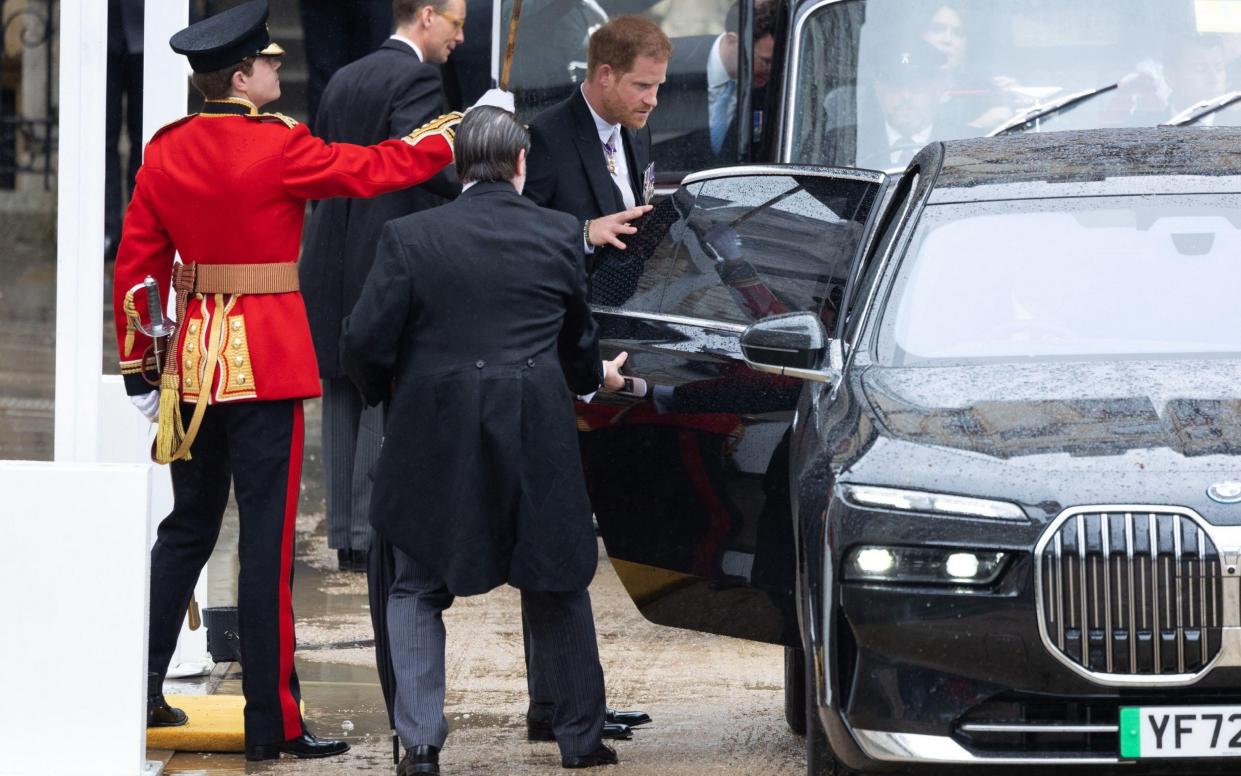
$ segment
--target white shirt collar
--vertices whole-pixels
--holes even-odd
[[[723,86],[731,79],[721,59],[720,50],[724,34],[722,34],[715,39],[709,54],[706,72],[708,88],[713,90]]]
[[[400,33],[395,33],[390,36],[390,39],[399,41],[409,46],[413,50],[420,61],[425,62],[425,57],[423,53],[416,43],[410,39],[399,34]]]
[[[911,136],[907,136],[885,122],[885,127],[889,145],[893,145],[902,137],[909,137],[909,139],[920,146],[924,146],[930,141],[933,128],[933,126],[929,126]]]
[[[594,109],[582,90],[582,95],[593,118],[600,138],[600,143],[607,143],[614,133],[620,138],[623,146],[623,135],[620,124],[610,124],[603,119]]]

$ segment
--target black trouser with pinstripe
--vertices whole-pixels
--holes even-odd
[[[211,405],[206,411],[189,459],[170,464],[175,507],[161,523],[151,557],[150,622],[148,668],[162,679],[166,673],[193,588],[217,541],[232,482],[240,519],[238,601],[239,631],[245,705],[245,734],[247,745],[278,743],[301,735],[300,689],[293,663],[294,625],[291,599],[294,531],[300,484],[304,429],[301,399]],[[184,404],[181,411],[187,425],[194,406]]]
[[[372,489],[370,474],[378,458],[383,435],[382,406],[366,407],[358,390],[349,378],[331,378],[323,380],[322,447],[325,471],[326,517],[328,528],[328,546],[333,549],[369,550],[372,529],[369,523],[369,507]]]
[[[389,593],[388,616],[389,645],[396,676],[394,707],[396,729],[405,747],[428,745],[442,747],[448,732],[444,711],[445,683],[445,632],[441,613],[455,600],[437,574],[394,547],[396,577]],[[530,658],[544,677],[555,708],[552,724],[562,756],[580,756],[594,752],[600,744],[605,709],[603,672],[600,664],[589,595],[586,590],[570,592],[521,592],[531,643]]]

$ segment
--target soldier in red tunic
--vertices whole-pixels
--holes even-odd
[[[424,182],[453,160],[453,132],[460,115],[443,116],[404,138],[365,147],[321,142],[290,118],[258,110],[279,97],[280,48],[267,37],[267,0],[253,0],[192,25],[171,38],[172,49],[187,56],[205,100],[202,111],[162,128],[148,144],[125,221],[115,268],[114,299],[120,361],[128,393],[149,418],[159,420],[155,458],[170,465],[176,506],[160,525],[151,560],[148,725],[184,725],[187,715],[167,704],[160,690],[193,587],[216,542],[232,482],[240,514],[239,636],[244,675],[246,758],[274,759],[283,752],[309,758],[346,752],[347,743],[315,738],[302,723],[298,680],[293,666],[294,620],[291,604],[293,541],[303,443],[302,399],[320,396],[320,382],[296,269],[306,201],[337,197],[368,197]],[[177,297],[176,332],[161,345],[162,367],[155,371],[155,344],[138,322],[151,314],[141,285],[149,275],[162,290],[172,285]]]

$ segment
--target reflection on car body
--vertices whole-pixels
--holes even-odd
[[[1241,326],[1234,299],[1241,273],[1241,130],[1218,128],[1093,130],[931,143],[899,179],[861,170],[772,166],[693,175],[681,190],[635,284],[643,292],[596,309],[605,348],[629,350],[631,371],[652,386],[647,397],[608,396],[578,407],[583,458],[602,535],[618,573],[644,615],[656,622],[788,646],[786,711],[793,726],[806,725],[810,773],[897,763],[1113,763],[1123,758],[1216,756],[1230,753],[1192,736],[1179,748],[1141,732],[1185,706],[1199,725],[1219,707],[1241,714],[1241,611],[1226,567],[1241,549],[1241,507],[1216,499],[1241,472]],[[739,289],[716,266],[743,259],[752,269]],[[779,300],[780,310],[754,307],[755,298]]]

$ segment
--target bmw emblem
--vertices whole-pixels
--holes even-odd
[[[1210,486],[1207,491],[1207,495],[1214,501],[1225,504],[1230,504],[1241,503],[1241,481],[1228,481],[1217,483]]]

